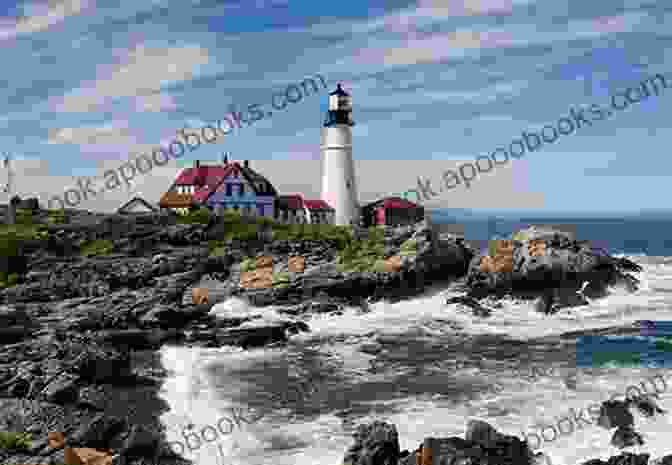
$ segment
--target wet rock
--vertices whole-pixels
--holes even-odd
[[[148,457],[154,455],[159,444],[160,439],[160,435],[149,431],[146,429],[138,425],[134,425],[131,430],[128,436],[125,440],[122,449],[122,453],[128,457]]]
[[[465,296],[459,296],[455,297],[447,298],[446,304],[458,304],[466,306],[472,310],[474,315],[480,317],[488,317],[492,314],[492,310],[482,305],[475,299],[471,297]]]
[[[58,404],[67,404],[75,402],[77,400],[78,388],[78,377],[67,373],[63,373],[52,381],[42,390],[41,394],[45,400]]]
[[[636,446],[643,445],[644,441],[640,433],[636,432],[632,426],[626,426],[624,427],[619,427],[614,433],[611,440],[611,444],[619,448],[631,447]]]
[[[66,441],[67,445],[71,447],[90,447],[98,449],[103,449],[110,448],[113,440],[123,432],[127,423],[122,419],[102,414],[97,414],[93,419],[77,429]]]
[[[634,426],[634,418],[632,414],[628,409],[628,403],[623,401],[614,400],[612,401],[606,401],[602,403],[599,417],[597,423],[600,426],[606,429],[619,428],[628,428]]]
[[[385,422],[375,421],[367,425],[360,425],[357,430],[353,435],[355,442],[348,450],[345,455],[343,463],[353,465],[393,465],[397,464],[400,456],[400,450],[398,438],[398,433],[395,426]]]
[[[126,330],[110,330],[98,332],[96,338],[99,342],[126,349],[133,349],[137,350],[144,349],[156,349],[160,347],[162,343],[176,338],[181,332],[176,329],[169,330],[153,329],[128,329]]]

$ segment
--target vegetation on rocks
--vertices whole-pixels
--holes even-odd
[[[28,433],[6,432],[0,432],[0,450],[28,450],[31,446],[31,435]]]
[[[288,286],[290,281],[288,272],[280,272],[278,273],[273,273],[273,277],[272,284],[275,287],[280,287],[278,288],[286,287]]]
[[[254,257],[248,257],[244,259],[243,259],[240,264],[240,271],[243,272],[248,272],[252,271],[256,269],[256,261]]]
[[[351,241],[337,254],[337,270],[343,272],[363,272],[372,271],[381,265],[376,262],[384,257],[385,243],[384,230],[377,227],[370,227],[367,232],[367,236],[364,240]]]
[[[89,241],[85,241],[80,247],[80,254],[86,257],[101,256],[108,255],[112,252],[113,248],[113,243],[109,240],[99,239]]]

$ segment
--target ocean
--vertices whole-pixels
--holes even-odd
[[[466,238],[485,242],[527,224],[556,224],[574,231],[577,238],[589,240],[613,254],[628,257],[643,266],[640,290],[632,295],[617,287],[605,298],[551,315],[538,314],[529,303],[506,302],[485,319],[455,305],[444,304],[452,292],[447,285],[433,287],[420,297],[397,303],[380,302],[372,305],[369,313],[351,307],[341,315],[312,315],[306,322],[312,331],[291,337],[288,344],[247,350],[231,347],[211,349],[165,346],[161,353],[162,364],[171,373],[164,383],[161,396],[170,408],[161,417],[169,441],[185,442],[182,433],[187,424],[194,424],[194,431],[216,423],[234,407],[257,412],[258,421],[244,423],[216,441],[184,455],[198,465],[233,464],[246,465],[340,465],[358,423],[382,420],[397,425],[401,449],[416,449],[425,437],[463,436],[468,419],[484,419],[506,434],[536,433],[571,411],[605,400],[654,375],[670,373],[667,368],[642,364],[585,366],[577,352],[577,338],[615,334],[635,337],[640,334],[639,320],[672,321],[672,244],[666,237],[672,229],[672,218],[599,218],[575,217],[533,218],[506,216],[450,214],[431,214],[434,222],[461,220]],[[610,445],[611,432],[593,424],[543,444],[537,449],[547,453],[553,465],[573,465],[592,458],[607,458],[622,451]],[[645,445],[624,449],[632,453],[650,452],[652,459],[672,452],[669,442],[670,421],[667,416],[646,418],[634,413],[636,429],[643,434]],[[250,315],[258,317],[248,325],[258,325],[289,318],[272,307],[254,308],[237,298],[214,306],[211,312],[220,317]],[[297,384],[309,385],[314,393],[279,404],[270,399]],[[672,389],[665,390],[659,400],[661,408],[672,411]],[[502,388],[490,389],[496,383]]]

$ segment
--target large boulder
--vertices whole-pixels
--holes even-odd
[[[483,297],[490,294],[511,294],[518,297],[537,297],[541,295],[548,300],[548,289],[554,289],[555,293],[552,298],[559,301],[562,306],[586,303],[585,298],[598,298],[606,295],[608,286],[622,284],[632,291],[637,289],[638,280],[628,272],[640,272],[642,267],[626,259],[612,257],[584,241],[578,241],[567,233],[550,229],[540,229],[533,226],[517,233],[510,240],[492,241],[488,255],[474,257],[469,265],[466,282],[471,297]],[[540,308],[548,309],[548,302],[542,302]]]

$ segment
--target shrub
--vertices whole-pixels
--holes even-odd
[[[254,271],[256,268],[256,259],[253,257],[250,257],[246,258],[240,262],[240,271],[243,272],[247,272]]]
[[[177,223],[182,224],[209,224],[212,213],[207,208],[201,207],[191,211],[185,215],[181,215],[177,217]]]
[[[88,257],[95,256],[106,255],[110,254],[113,250],[113,244],[110,240],[106,240],[98,239],[99,240],[85,241],[80,247],[80,255]]]
[[[410,239],[401,244],[399,252],[399,255],[405,256],[412,255],[416,255],[417,253],[417,241],[414,239]]]
[[[272,283],[274,287],[285,287],[290,284],[288,283],[290,282],[289,275],[287,272],[278,272],[280,273],[275,273],[273,274]]]
[[[16,273],[12,273],[0,272],[0,288],[6,288],[11,287],[16,285],[18,281],[18,274]]]
[[[66,223],[65,217],[65,213],[63,209],[51,209],[47,211],[47,218],[46,220],[47,224],[62,224]]]
[[[1,432],[0,433],[0,449],[9,450],[25,450],[31,447],[30,441],[31,437],[30,433]]]

